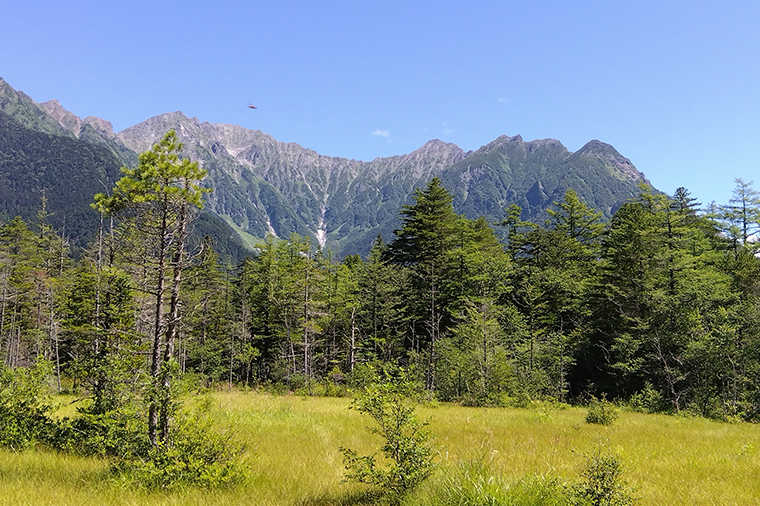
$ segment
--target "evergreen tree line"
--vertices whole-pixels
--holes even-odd
[[[91,393],[91,413],[106,413],[140,395],[149,413],[148,428],[151,445],[165,443],[176,401],[174,379],[181,374],[206,384],[260,386],[319,394],[335,394],[371,381],[385,368],[403,366],[437,399],[471,405],[515,405],[537,398],[573,402],[601,396],[628,401],[643,411],[676,412],[686,410],[714,418],[757,420],[760,416],[760,263],[754,235],[760,230],[760,197],[750,184],[739,179],[731,203],[702,210],[683,187],[670,197],[643,186],[639,197],[620,207],[607,224],[571,190],[548,211],[551,219],[542,225],[522,221],[520,207],[511,205],[499,225],[455,214],[452,196],[437,178],[415,193],[413,203],[400,209],[401,226],[387,245],[379,236],[366,259],[355,255],[337,261],[305,237],[267,238],[255,254],[236,266],[220,262],[209,239],[192,252],[184,244],[192,216],[202,205],[201,172],[191,163],[156,192],[156,174],[146,183],[145,167],[162,165],[164,156],[178,151],[171,137],[162,148],[140,158],[143,170],[132,169],[110,194],[95,198],[102,222],[93,245],[76,261],[69,256],[67,242],[52,230],[44,206],[33,224],[15,218],[0,226],[0,351],[5,369],[29,368],[40,356],[52,362],[57,388]],[[507,240],[500,243],[493,227],[500,227]]]

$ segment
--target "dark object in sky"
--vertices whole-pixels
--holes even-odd
[[[257,107],[253,105],[249,104],[248,103],[248,107],[252,109],[257,109]]]

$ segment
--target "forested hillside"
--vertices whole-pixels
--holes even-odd
[[[94,193],[111,187],[120,174],[120,162],[108,149],[59,135],[52,135],[27,128],[0,110],[0,211],[6,220],[18,215],[30,222],[43,208],[43,196],[46,200],[47,222],[67,237],[73,237],[77,247],[84,247],[97,231],[98,216],[89,207],[82,204],[91,200]]]

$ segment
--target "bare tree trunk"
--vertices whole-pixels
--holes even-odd
[[[353,373],[356,361],[356,345],[355,330],[356,332],[355,317],[356,309],[354,306],[351,310],[351,335],[350,339],[349,362],[349,370]]]
[[[180,317],[180,291],[184,259],[184,248],[187,226],[188,205],[184,200],[181,205],[175,243],[175,250],[172,264],[173,272],[170,301],[170,312],[167,324],[166,340],[164,354],[164,361],[168,363],[174,356]],[[171,400],[170,392],[172,376],[168,370],[162,380],[162,389],[163,389],[160,421],[161,429],[161,438],[164,443],[169,443],[170,406]]]
[[[229,361],[228,380],[228,390],[232,390],[233,371],[234,365],[234,333],[230,331],[230,357]]]
[[[0,312],[0,351],[2,351],[2,343],[5,338],[5,318],[7,303],[7,297],[8,277],[6,274],[3,278],[3,287],[2,300]],[[7,340],[7,350],[10,350],[10,345],[11,339],[10,334]],[[8,363],[5,360],[4,363]]]
[[[153,337],[153,343],[151,353],[151,375],[154,380],[154,387],[157,389],[161,363],[161,347],[163,324],[163,302],[165,287],[166,254],[168,238],[168,210],[165,202],[161,220],[160,241],[158,256],[158,262]],[[149,439],[152,446],[156,446],[158,442],[157,434],[158,430],[159,406],[159,401],[155,396],[159,392],[155,392],[149,406],[148,431]]]
[[[427,389],[432,393],[435,389],[436,348],[436,342],[440,329],[440,318],[436,311],[437,278],[435,268],[431,263],[430,272],[430,297],[431,297],[429,330],[430,336],[430,353],[428,358],[427,385]]]
[[[487,316],[487,310],[484,302],[481,306],[482,327],[483,347],[483,363],[481,385],[483,393],[486,393],[487,381],[490,374],[490,370],[488,362],[488,343]]]
[[[60,394],[62,389],[61,386],[60,361],[58,332],[57,332],[55,319],[53,299],[53,291],[51,286],[49,294],[50,298],[50,327],[51,337],[53,338],[57,383],[58,393]]]
[[[303,358],[304,362],[303,367],[304,376],[308,379],[310,378],[309,357],[309,322],[308,318],[309,288],[309,272],[308,257],[304,269],[304,295],[303,316],[304,320],[303,335]]]

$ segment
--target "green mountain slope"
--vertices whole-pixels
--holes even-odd
[[[75,246],[84,247],[98,230],[98,214],[88,206],[95,193],[111,187],[120,174],[120,161],[108,150],[100,146],[79,141],[74,138],[35,131],[22,125],[0,110],[0,214],[7,219],[17,215],[32,222],[41,206],[43,192],[47,200],[47,210],[52,213],[49,220],[54,227],[71,238]]]
[[[137,154],[122,144],[112,132],[110,123],[96,118],[81,120],[61,107],[56,101],[38,104],[22,93],[15,91],[0,78],[0,217],[5,220],[18,215],[33,223],[41,206],[43,193],[47,201],[46,209],[51,215],[48,220],[58,232],[67,235],[75,249],[84,248],[97,232],[99,217],[90,206],[94,195],[111,189],[116,180],[122,176],[120,168],[125,165],[133,165],[137,160]],[[217,251],[224,257],[237,261],[251,251],[236,232],[222,218],[211,212],[203,212],[194,224],[192,241],[198,245],[205,234],[215,238]]]

